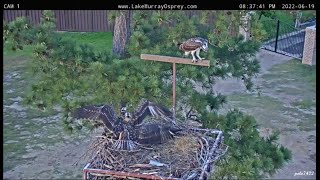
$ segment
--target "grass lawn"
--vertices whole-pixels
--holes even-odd
[[[310,92],[315,93],[316,87],[316,66],[312,66],[303,64],[301,64],[301,60],[298,60],[294,59],[286,63],[278,65],[273,67],[270,71],[275,73],[269,73],[262,76],[266,79],[272,80],[270,79],[275,79],[277,80],[272,82],[275,83],[270,85],[277,85],[287,83],[293,84],[297,86],[300,84],[303,84],[298,88],[305,89]],[[287,79],[291,80],[293,81],[287,81],[289,80]]]
[[[99,51],[111,50],[112,48],[112,40],[113,40],[111,32],[98,32],[82,33],[78,33],[74,32],[74,33],[67,32],[63,32],[62,35],[63,38],[68,39],[76,40],[79,43],[87,43],[95,47],[96,50]]]
[[[102,51],[111,50],[112,48],[112,33],[110,32],[91,32],[87,33],[69,32],[61,32],[61,36],[65,39],[76,40],[76,42],[81,43],[86,43],[93,46],[97,52]],[[4,54],[3,54],[5,58],[29,57],[33,56],[32,55],[32,46],[25,46],[23,50],[12,51],[12,50],[7,47],[9,46],[4,46]]]
[[[282,64],[276,65],[271,68],[268,73],[262,75],[260,80],[262,89],[262,95],[258,97],[251,95],[240,93],[233,94],[228,96],[229,103],[253,115],[263,127],[279,128],[284,131],[290,130],[297,131],[314,131],[315,129],[316,118],[315,114],[316,102],[316,67],[302,64],[299,60],[294,59]]]

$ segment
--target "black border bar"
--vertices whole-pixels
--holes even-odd
[[[69,0],[70,1],[62,0],[2,0],[4,10],[20,10],[46,10],[44,9],[52,10],[316,10],[316,0],[270,0],[266,1],[258,0],[225,0],[221,1],[209,0],[202,1],[180,0],[164,0],[155,2],[150,0],[104,0],[77,1]]]

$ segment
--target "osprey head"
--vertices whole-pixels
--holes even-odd
[[[208,51],[208,40],[204,39],[203,38],[201,49],[206,52]]]
[[[131,121],[132,119],[132,117],[130,113],[129,112],[125,112],[124,119],[125,122],[127,123]]]
[[[127,113],[127,108],[126,103],[122,102],[121,105],[120,112],[122,116],[125,116],[126,111]]]

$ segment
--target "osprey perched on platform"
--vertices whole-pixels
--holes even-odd
[[[117,141],[113,144],[113,148],[123,150],[132,150],[139,144],[153,144],[162,143],[169,139],[173,137],[174,133],[182,130],[173,126],[177,123],[175,123],[172,112],[166,108],[158,104],[156,104],[145,99],[143,99],[140,103],[136,109],[132,114],[127,111],[127,107],[123,104],[121,108],[121,112],[120,116],[117,116],[114,110],[111,106],[107,105],[90,105],[79,108],[73,113],[73,118],[78,119],[86,119],[97,122],[101,124],[101,122],[104,124],[106,133],[111,133],[113,137]],[[162,123],[158,122],[142,123],[147,116],[151,116],[156,118],[160,118],[164,120]]]
[[[194,53],[196,53],[196,55],[200,60],[205,59],[199,56],[200,50],[202,50],[206,52],[208,51],[208,40],[200,37],[195,37],[197,38],[191,38],[186,41],[182,43],[178,43],[179,49],[183,51],[185,56],[188,56],[191,52],[191,54],[193,58],[192,62],[197,62],[197,60],[195,56],[194,57]]]

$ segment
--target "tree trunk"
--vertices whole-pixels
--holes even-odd
[[[238,11],[227,11],[226,14],[226,18],[228,18],[229,24],[228,28],[230,37],[237,37],[239,33],[240,14]],[[233,20],[231,19],[234,18]]]
[[[120,57],[124,57],[126,54],[126,45],[128,44],[131,33],[132,27],[131,29],[132,15],[132,11],[121,11],[119,15],[116,17],[115,22],[114,28],[113,43],[113,54],[116,56]]]

